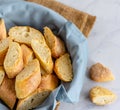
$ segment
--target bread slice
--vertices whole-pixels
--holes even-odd
[[[94,87],[90,90],[90,92],[89,93],[91,101],[97,105],[104,105],[108,104],[112,102],[116,99],[116,95],[111,91],[105,88],[98,86]]]
[[[19,44],[15,42],[11,42],[9,46],[9,48],[4,60],[4,68],[6,72],[6,73],[8,76],[8,78],[13,78],[22,70],[23,66],[23,57],[21,48]]]
[[[47,44],[51,50],[52,56],[55,58],[57,58],[64,54],[65,54],[66,51],[64,43],[61,39],[54,35],[50,28],[46,27],[44,27],[44,36]]]
[[[15,86],[15,80],[13,79],[9,79],[6,74],[5,77],[1,85],[0,86],[0,99],[3,100],[6,105],[11,109],[13,109],[14,105],[15,105],[16,99]]]
[[[34,39],[31,41],[31,46],[36,56],[39,60],[41,65],[47,73],[52,73],[53,71],[53,60],[52,62],[51,52],[49,48],[46,43],[46,42],[41,41],[43,40],[38,40]]]
[[[44,89],[51,90],[51,91],[58,87],[59,83],[59,80],[56,75],[52,74],[48,74],[50,75],[42,76],[41,78],[41,82],[38,88],[42,90]]]
[[[26,97],[34,91],[35,91],[35,90],[38,86],[39,85],[41,80],[40,67],[39,61],[36,59],[33,60],[26,65],[25,67],[16,77],[15,83],[15,87],[17,98],[21,99]]]
[[[114,76],[110,70],[106,67],[100,63],[95,63],[97,64],[92,65],[89,72],[90,74],[90,78],[95,81],[98,82],[102,82],[111,81],[115,79]]]
[[[5,39],[7,35],[6,31],[5,22],[4,24],[4,19],[0,18],[0,40]]]
[[[9,42],[10,44],[9,39],[10,38],[7,38],[0,41],[0,65],[3,65],[4,59],[6,54],[9,47]]]
[[[45,100],[49,95],[51,91],[47,90],[41,90],[37,89],[36,91],[31,94],[27,97],[18,101],[18,102],[16,110],[28,110],[33,109],[43,103]]]
[[[44,38],[41,32],[31,27],[27,26],[14,26],[16,27],[12,27],[9,31],[8,35],[15,41],[21,43],[28,44],[26,45],[30,46],[32,38],[33,39],[37,39],[44,40]]]
[[[0,85],[1,85],[5,76],[5,72],[2,66],[0,66]]]
[[[48,74],[40,64],[41,75],[48,75],[49,73]]]
[[[59,79],[60,79],[66,82],[72,81],[73,77],[73,73],[72,66],[69,54],[67,53],[63,55],[57,59],[56,58],[54,70]]]
[[[23,55],[23,59],[24,65],[25,67],[28,63],[28,62],[33,60],[34,59],[34,55],[32,49],[31,49],[25,45],[23,43],[21,46]]]

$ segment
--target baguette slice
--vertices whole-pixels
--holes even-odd
[[[7,35],[6,31],[5,22],[4,24],[4,19],[1,19],[0,17],[0,40],[5,39]]]
[[[51,52],[49,48],[46,43],[47,42],[44,42],[40,40],[35,40],[35,39],[31,41],[31,46],[36,56],[39,60],[41,65],[48,74],[49,72],[49,74],[53,72],[53,63],[51,55]]]
[[[9,48],[4,60],[4,68],[6,72],[6,73],[8,76],[8,78],[13,78],[22,70],[23,66],[23,57],[21,48],[19,44],[15,42],[11,42],[9,46]]]
[[[2,66],[0,66],[0,85],[1,85],[5,76],[5,72]]]
[[[55,58],[57,58],[64,54],[65,54],[66,51],[65,46],[62,40],[54,35],[50,28],[46,27],[44,27],[44,36],[47,44],[51,50],[52,56]]]
[[[23,54],[23,59],[24,65],[25,67],[28,63],[28,62],[33,60],[34,56],[33,52],[30,48],[23,44],[21,46]]]
[[[40,66],[41,74],[41,75],[45,76],[43,75],[47,75],[50,74],[46,72],[42,66]]]
[[[26,67],[25,65],[25,67],[16,77],[15,86],[16,94],[18,99],[21,99],[26,97],[34,91],[35,91],[35,90],[38,86],[39,85],[41,80],[40,67],[39,61],[36,59],[32,60],[31,63],[30,61]]]
[[[67,53],[63,55],[57,59],[56,58],[54,70],[59,79],[64,80],[62,81],[68,82],[72,80],[73,79],[73,75],[72,66],[69,54]]]
[[[90,90],[90,92],[89,93],[91,101],[97,105],[105,105],[111,103],[116,99],[116,95],[111,91],[105,88],[98,86],[94,87]]]
[[[6,54],[9,47],[10,40],[8,39],[10,38],[7,38],[0,41],[0,65],[3,65],[4,59]]]
[[[41,82],[38,88],[42,90],[47,89],[47,90],[51,90],[51,91],[58,87],[59,83],[59,80],[56,75],[52,74],[48,74],[50,75],[42,76],[41,78]]]
[[[95,81],[98,82],[105,82],[114,80],[115,78],[111,71],[106,67],[100,63],[95,63],[97,64],[92,65],[92,67],[91,67],[89,72],[90,74],[90,78]]]
[[[18,101],[17,107],[16,110],[29,110],[34,108],[38,106],[44,102],[45,100],[49,95],[51,91],[47,90],[41,90],[37,89],[36,91],[31,94],[27,97]]]
[[[16,26],[14,27],[13,27],[10,29],[8,34],[12,39],[13,40],[17,42],[27,44],[29,46],[30,46],[32,38],[33,39],[39,39],[43,41],[44,41],[44,38],[41,32],[31,27],[27,26]]]
[[[6,75],[1,86],[0,87],[0,99],[4,101],[7,106],[11,109],[13,109],[14,105],[15,105],[16,99],[15,86],[15,80],[14,79],[10,79],[6,76],[8,75]]]

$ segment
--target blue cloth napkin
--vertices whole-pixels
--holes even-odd
[[[64,18],[55,12],[47,8],[40,5],[34,4],[36,3],[31,3],[23,1],[15,1],[17,2],[12,1],[9,1],[5,2],[0,2],[0,18],[3,18],[5,21],[6,26],[8,31],[10,27],[17,25],[27,25],[35,28],[41,31],[43,31],[43,27],[45,26],[49,26],[56,34],[57,36],[61,37],[62,41],[63,39],[65,43],[69,53],[70,53],[72,61],[74,78],[73,78],[72,82],[69,83],[61,82],[60,86],[53,91],[50,95],[43,103],[43,104],[36,108],[36,110],[54,110],[54,109],[56,105],[56,101],[60,101],[73,103],[78,102],[80,98],[80,94],[82,87],[85,73],[87,64],[87,41],[86,39],[77,27],[69,21],[68,21]],[[0,110],[8,110],[8,109],[1,101],[0,104]]]

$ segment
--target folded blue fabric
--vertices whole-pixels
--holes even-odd
[[[43,104],[36,108],[36,110],[54,110],[54,109],[56,105],[56,101],[60,101],[73,103],[78,102],[80,98],[80,94],[82,87],[87,64],[87,40],[76,26],[58,14],[51,10],[47,8],[40,5],[38,5],[34,3],[24,2],[26,1],[10,2],[9,1],[4,3],[5,2],[0,3],[0,18],[3,18],[5,21],[5,25],[6,23],[7,30],[11,27],[17,25],[27,25],[35,28],[41,31],[42,31],[44,26],[48,26],[55,32],[57,36],[60,36],[62,40],[64,40],[65,43],[69,53],[70,53],[72,61],[74,77],[72,81],[72,82],[69,83],[61,82],[60,86],[53,91],[50,95],[43,103]],[[9,108],[5,108],[5,106],[0,101],[0,110],[6,110]]]

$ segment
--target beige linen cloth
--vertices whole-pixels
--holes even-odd
[[[68,20],[74,23],[87,38],[94,25],[96,18],[96,16],[91,15],[85,12],[83,12],[81,11],[68,6],[61,3],[56,0],[25,0],[27,1],[34,2],[40,4],[49,8],[55,11],[64,17]],[[58,110],[58,108],[60,104],[60,102],[57,102],[57,105],[55,110]]]

